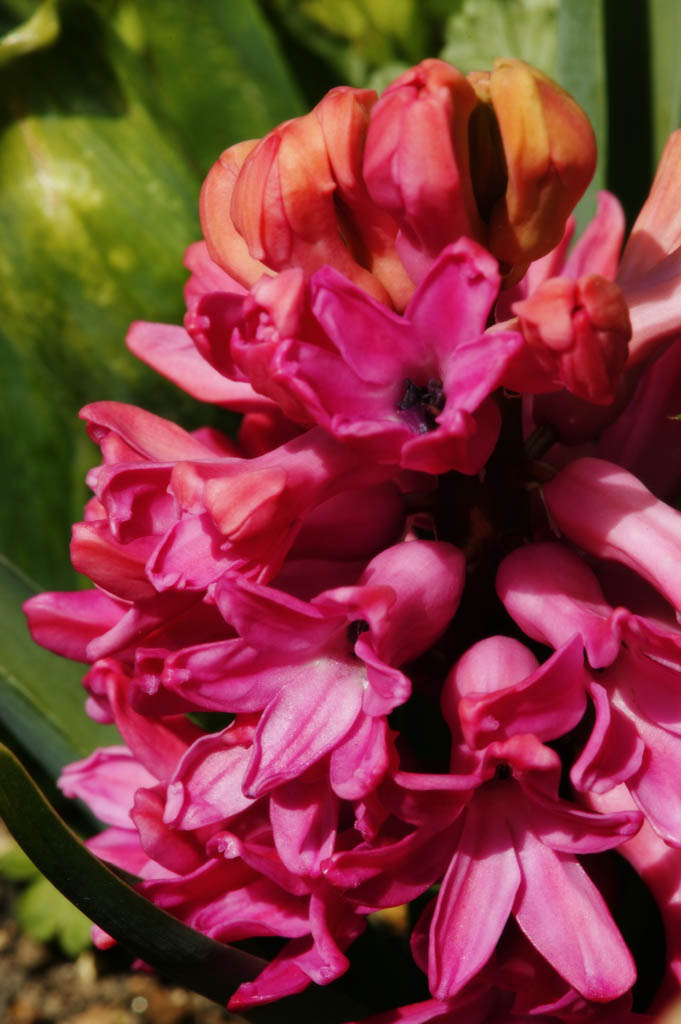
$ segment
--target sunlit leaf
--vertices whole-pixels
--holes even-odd
[[[525,60],[554,77],[556,72],[556,29],[558,0],[457,0],[452,4],[453,12],[446,22],[446,41],[440,56],[465,73],[492,68],[496,57],[513,57]]]
[[[576,210],[578,226],[582,227],[595,213],[597,191],[605,186],[607,178],[607,137],[608,123],[605,34],[602,0],[561,0],[558,21],[558,50],[556,74],[557,81],[570,92],[587,113],[594,129],[598,145],[599,161],[593,180]]]
[[[57,7],[57,0],[43,0],[27,20],[6,32],[0,38],[0,65],[4,64],[25,54],[50,45],[58,36],[60,26]]]
[[[647,7],[649,21],[653,135],[653,157],[657,160],[670,133],[681,126],[681,8],[677,0],[649,0]]]
[[[180,146],[200,175],[205,175],[212,164],[227,146],[244,139],[262,136],[276,124],[304,112],[302,98],[294,77],[285,62],[276,39],[254,0],[226,3],[222,0],[195,0],[190,4],[165,0],[123,0],[115,8],[114,23],[125,42],[141,59],[148,74],[148,88],[144,98],[165,124],[173,127]]]

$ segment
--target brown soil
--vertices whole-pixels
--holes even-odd
[[[116,949],[102,954],[95,950],[86,950],[74,961],[68,960],[53,946],[40,943],[20,933],[12,916],[12,907],[18,888],[0,879],[0,1021],[5,1024],[143,1024],[235,1024],[242,1020],[201,996],[160,980],[153,975],[131,971],[122,953]]]

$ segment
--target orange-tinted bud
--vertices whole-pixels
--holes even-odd
[[[414,290],[414,284],[409,278],[395,249],[397,225],[393,217],[373,203],[367,191],[362,174],[362,164],[371,108],[376,100],[376,94],[372,91],[340,87],[330,91],[315,108],[322,132],[333,177],[336,183],[335,204],[339,230],[348,248],[358,263],[367,268],[383,284],[396,308],[403,310]]]
[[[248,155],[259,144],[257,139],[236,144],[223,152],[211,169],[201,188],[199,210],[203,234],[212,260],[221,267],[243,286],[249,287],[267,271],[267,267],[249,254],[248,247],[234,225],[231,214],[232,197],[237,178]]]
[[[277,271],[293,267],[302,268],[307,277],[325,264],[332,265],[380,301],[389,302],[388,294],[378,280],[356,260],[342,237],[337,216],[335,196],[337,186],[317,110],[287,122],[272,130],[248,155],[235,183],[231,203],[231,216],[235,227],[246,243],[251,256]],[[346,170],[353,165],[350,157],[340,158],[336,159]]]
[[[527,345],[511,368],[511,374],[503,383],[520,391],[549,391],[562,385],[573,394],[593,403],[604,404],[612,402],[626,361],[631,328],[626,301],[617,285],[598,275],[587,275],[577,281],[560,277],[548,279],[528,298],[515,303],[513,307]]]
[[[494,132],[479,132],[472,135],[471,170],[474,179],[484,179],[476,185],[476,195],[489,204],[487,246],[501,263],[516,268],[513,276],[517,279],[527,264],[549,252],[561,239],[567,218],[586,188],[594,172],[596,160],[595,138],[587,116],[572,97],[544,74],[519,60],[499,59],[490,75],[472,75],[471,80],[481,103],[491,105],[499,134],[507,176],[504,193],[494,202],[494,193],[500,188],[500,161],[493,158]]]

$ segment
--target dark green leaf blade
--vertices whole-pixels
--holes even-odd
[[[38,790],[13,754],[0,744],[0,814],[17,841],[43,874],[86,915],[127,948],[166,976],[224,1004],[238,984],[257,975],[265,964],[260,959],[214,941],[186,926],[150,903],[127,885],[89,852],[60,819]]]

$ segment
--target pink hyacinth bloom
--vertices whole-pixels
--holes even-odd
[[[557,647],[577,634],[593,667],[602,670],[587,683],[595,714],[594,727],[570,774],[573,783],[579,790],[601,795],[623,782],[653,828],[669,844],[681,846],[681,820],[677,779],[681,771],[681,737],[679,729],[679,688],[681,684],[681,630],[676,623],[631,613],[624,607],[613,609],[606,600],[594,572],[573,552],[558,544],[540,544],[517,550],[501,564],[496,585],[508,611],[531,638]]]
[[[496,262],[476,244],[465,238],[444,250],[419,287],[401,318],[329,267],[314,274],[307,288],[299,271],[260,282],[244,304],[244,317],[235,320],[231,307],[217,294],[198,308],[204,329],[194,339],[217,368],[235,379],[249,380],[255,388],[279,403],[288,417],[305,423],[316,422],[372,459],[437,474],[454,468],[467,473],[477,472],[487,459],[498,437],[500,420],[497,407],[488,396],[498,386],[508,362],[523,343],[518,334],[501,331],[482,333],[500,284]]]
[[[241,577],[226,577],[215,590],[215,600],[225,618],[239,633],[238,639],[187,648],[168,658],[161,677],[163,685],[185,700],[188,707],[237,712],[263,711],[243,779],[244,793],[252,798],[301,775],[312,765],[328,755],[331,786],[343,799],[359,799],[377,785],[387,766],[385,715],[408,698],[411,683],[397,667],[426,650],[443,631],[459,603],[463,584],[464,560],[458,549],[441,542],[412,541],[391,547],[371,561],[355,585],[322,592],[308,603]]]
[[[580,644],[576,639],[565,646],[541,672],[532,654],[511,638],[496,637],[472,647],[449,674],[443,693],[443,707],[453,732],[452,775],[439,777],[400,774],[400,787],[406,795],[408,784],[417,798],[393,807],[420,828],[383,844],[359,844],[355,849],[334,854],[325,869],[328,878],[364,909],[412,898],[446,871],[435,905],[425,915],[420,928],[428,930],[428,972],[431,991],[439,1001],[453,999],[488,961],[511,914],[527,937],[564,980],[586,999],[606,1002],[629,990],[635,978],[634,964],[601,896],[576,859],[577,854],[611,849],[636,832],[642,820],[639,813],[627,811],[601,816],[587,813],[557,797],[561,759],[543,743],[571,729],[581,716],[584,703]],[[464,720],[481,724],[475,752],[460,741],[459,706]],[[382,801],[391,795],[384,785],[379,794]],[[498,738],[488,742],[485,733]]]
[[[622,563],[654,586],[677,610],[681,611],[681,584],[677,570],[677,563],[681,549],[681,513],[657,498],[632,474],[614,464],[599,459],[581,458],[570,463],[542,489],[548,509],[560,532],[590,554]]]

